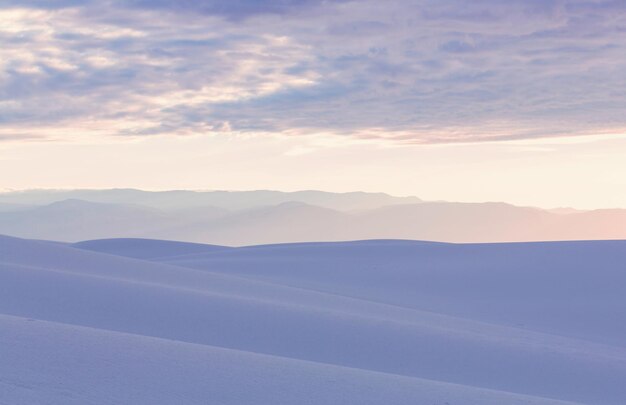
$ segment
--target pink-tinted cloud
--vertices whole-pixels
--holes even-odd
[[[37,129],[42,135],[67,129],[85,134],[106,134],[126,136],[179,135],[229,131],[289,134],[323,132],[355,137],[414,143],[463,142],[594,134],[626,128],[626,8],[622,2],[605,0],[517,0],[504,2],[495,0],[335,1],[183,1],[149,0],[100,2],[81,0],[37,1],[5,1],[0,9],[0,42],[0,125],[4,130]]]

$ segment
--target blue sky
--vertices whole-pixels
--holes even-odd
[[[329,148],[346,148],[354,154],[345,164],[358,160],[356,151],[363,147],[379,150],[382,158],[393,153],[421,155],[429,146],[446,145],[482,159],[468,144],[521,143],[561,145],[568,139],[585,138],[586,153],[613,155],[615,146],[611,142],[623,139],[626,123],[626,2],[606,0],[447,0],[333,1],[303,0],[266,1],[82,0],[2,1],[0,8],[0,167],[22,174],[38,152],[63,145],[63,161],[81,161],[81,145],[144,145],[135,152],[137,161],[155,155],[154,144],[194,144],[190,157],[200,147],[223,149],[218,158],[229,161],[240,157],[238,150],[256,149],[259,155],[278,153],[270,146],[278,142],[284,146],[274,159],[279,174],[293,168],[285,156],[328,153]],[[123,178],[111,177],[108,182],[64,181],[59,171],[56,181],[33,175],[5,182],[4,188],[142,185],[140,179],[126,185]],[[254,185],[232,178],[232,187],[353,189],[359,182],[347,179],[341,185],[314,181],[304,172],[301,186],[280,180],[280,174]],[[367,188],[406,194],[422,194],[419,184],[404,189],[375,182]],[[210,189],[216,184],[208,180],[184,186]],[[598,174],[609,170],[600,164],[589,163],[589,171]],[[150,187],[177,187],[176,180]],[[392,168],[380,168],[386,177],[396,175]],[[547,159],[534,145],[537,160]],[[496,163],[505,171],[511,161]],[[160,153],[165,160],[169,145]],[[592,203],[572,200],[571,205]],[[465,199],[489,198],[469,195]],[[328,159],[320,154],[320,165]]]

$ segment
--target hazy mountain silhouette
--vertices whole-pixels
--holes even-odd
[[[0,210],[0,233],[22,237],[74,242],[89,239],[128,237],[166,239],[234,246],[269,243],[394,238],[457,242],[492,242],[593,239],[626,239],[626,210],[619,209],[587,211],[552,211],[500,203],[423,202],[406,204],[400,203],[413,198],[398,198],[382,194],[358,193],[337,194],[311,191],[292,193],[269,191],[235,192],[145,192],[137,190],[71,191],[39,191],[0,194],[0,202],[8,208]],[[67,199],[33,207],[24,204],[40,203],[69,195],[83,195],[92,200]],[[301,200],[283,201],[295,197]],[[101,202],[114,199],[119,202]],[[316,201],[320,206],[307,201]]]
[[[208,206],[236,210],[249,209],[295,201],[338,210],[359,210],[370,209],[393,204],[403,204],[421,202],[418,197],[396,197],[381,193],[350,192],[346,193],[335,193],[312,190],[308,191],[286,192],[264,190],[250,191],[191,191],[185,190],[163,191],[147,191],[132,189],[111,189],[109,190],[32,190],[16,192],[0,193],[0,202],[18,204],[42,205],[69,199],[79,199],[91,202],[144,205],[150,207],[169,210],[203,207]]]

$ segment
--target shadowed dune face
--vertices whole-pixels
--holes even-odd
[[[361,241],[337,243],[310,243],[244,247],[155,259],[159,262],[196,269],[250,278],[261,281],[368,299],[393,305],[442,313],[454,316],[474,318],[491,322],[619,345],[625,345],[626,325],[618,320],[626,316],[626,310],[615,305],[621,298],[626,281],[626,273],[618,263],[626,263],[626,241],[602,241],[490,244],[454,244],[407,241]],[[107,242],[91,241],[91,248],[96,249]]]
[[[134,403],[160,403],[156,396],[188,403],[203,403],[207,396],[229,404],[254,403],[255,396],[284,405],[304,396],[296,387],[325,386],[319,393],[305,390],[311,403],[384,403],[391,400],[401,403],[526,404],[588,403],[618,405],[626,394],[621,382],[626,375],[626,345],[624,325],[614,320],[625,318],[623,287],[626,276],[619,264],[624,262],[626,250],[623,242],[590,242],[460,245],[405,241],[372,241],[333,243],[308,243],[227,248],[165,241],[131,239],[90,241],[69,246],[0,236],[0,324],[0,354],[11,363],[0,365],[3,389],[0,398],[9,403],[45,395],[54,403],[63,403],[67,395],[55,389],[60,374],[66,391],[76,403],[105,398],[111,403],[135,399]],[[102,372],[114,370],[119,377],[100,379],[98,373],[76,371],[92,365]],[[148,389],[149,385],[172,387],[165,393]],[[61,364],[75,367],[60,372]],[[201,383],[208,375],[213,382]]]
[[[139,259],[156,260],[160,260],[193,254],[208,253],[230,249],[229,247],[213,245],[200,244],[181,242],[160,240],[140,239],[122,238],[124,239],[111,239],[87,241],[75,243],[73,247],[85,250],[89,250],[121,256]]]

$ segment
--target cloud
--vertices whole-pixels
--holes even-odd
[[[6,0],[3,4],[3,8],[16,7],[28,7],[52,10],[75,7],[97,7],[98,2],[109,7],[113,7],[127,10],[132,9],[166,10],[175,12],[198,13],[208,15],[222,16],[232,20],[240,20],[259,15],[283,15],[302,12],[324,4],[345,2],[349,0],[231,0],[227,1],[219,0],[107,0],[103,1],[89,0]]]
[[[248,18],[252,16],[273,14],[284,15],[309,9],[330,2],[322,0],[276,0],[272,1],[260,0],[232,0],[228,1],[214,0],[132,0],[119,3],[141,8],[152,9],[165,9],[180,12],[190,12],[221,16],[237,21]]]
[[[106,134],[124,136],[177,135],[231,132],[303,134],[321,132],[360,139],[416,143],[461,142],[593,134],[626,128],[626,79],[626,8],[621,1],[585,0],[494,0],[344,1],[299,0],[271,1],[188,1],[146,0],[97,2],[85,0],[33,1],[3,2],[0,13],[0,128],[20,134],[22,128],[44,134],[66,131],[87,136]]]

